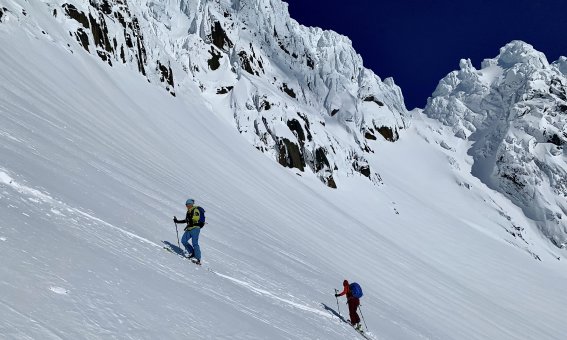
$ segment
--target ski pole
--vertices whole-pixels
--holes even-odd
[[[177,225],[174,221],[174,223],[176,231],[177,238],[178,242],[178,246],[181,250],[182,249],[180,245],[178,230]]]
[[[366,330],[367,332],[368,330],[368,328],[366,323],[362,312],[361,305],[358,306],[358,307],[362,317]]]
[[[337,288],[336,290],[335,288],[335,296],[336,298],[338,310],[339,316],[341,316],[340,309],[338,301],[338,297],[336,295],[338,292]]]

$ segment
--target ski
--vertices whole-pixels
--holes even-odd
[[[363,337],[368,340],[373,340],[362,330],[356,329],[355,327],[351,325],[355,330],[358,333]]]
[[[365,333],[361,328],[360,330],[356,329],[354,325],[351,324],[350,320],[346,319],[338,312],[332,308],[323,303],[321,305],[329,312],[333,315],[338,318],[339,322],[340,323],[344,323],[350,326],[351,327],[364,338],[368,340],[373,340],[373,339],[370,334],[371,333]]]
[[[186,256],[179,253],[167,246],[163,246],[163,249],[184,259],[189,260],[194,264],[195,264],[199,266],[203,265],[201,263],[197,263],[197,261],[195,258],[191,257],[192,258],[186,257]]]
[[[170,248],[171,247],[164,246],[163,249],[167,251],[184,259],[190,259],[188,258],[183,254],[180,254],[180,253]]]

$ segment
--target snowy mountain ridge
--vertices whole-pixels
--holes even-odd
[[[470,154],[474,157],[473,173],[490,187],[504,193],[524,211],[528,217],[536,221],[543,233],[559,247],[567,243],[567,151],[564,146],[567,142],[567,78],[565,56],[550,65],[544,54],[536,50],[529,44],[516,40],[503,47],[496,58],[485,60],[477,71],[469,60],[461,60],[459,71],[454,71],[441,80],[423,112],[452,128],[456,136],[472,143]]]
[[[395,142],[399,137],[399,130],[404,128],[406,111],[400,89],[389,78],[383,82],[370,70],[364,68],[361,57],[355,52],[349,39],[330,31],[301,26],[289,17],[286,3],[279,0],[215,1],[178,0],[174,1],[118,0],[64,1],[44,1],[36,10],[52,13],[54,19],[67,28],[78,44],[110,65],[129,64],[152,82],[159,83],[173,95],[191,81],[196,83],[218,113],[223,115],[257,148],[284,166],[314,173],[328,186],[337,187],[335,172],[363,175],[375,183],[380,183],[380,175],[369,167],[367,159],[371,150],[368,140],[384,139]],[[23,20],[25,10],[12,1],[7,13]],[[49,34],[39,23],[37,29]]]

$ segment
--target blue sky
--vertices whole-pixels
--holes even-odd
[[[460,58],[470,58],[475,67],[480,67],[481,60],[497,56],[501,47],[513,40],[522,40],[533,45],[538,50],[544,52],[551,63],[562,55],[567,55],[567,1],[557,0],[542,1],[532,0],[487,0],[469,1],[447,0],[415,1],[399,0],[395,1],[361,0],[348,1],[340,0],[283,0],[288,3],[291,16],[303,25],[333,30],[350,38],[357,52],[362,55],[365,66],[371,69],[382,78],[391,76],[402,89],[408,109],[425,106],[427,99],[434,90],[439,80],[451,71],[457,69]]]

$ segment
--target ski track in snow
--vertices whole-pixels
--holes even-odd
[[[226,275],[213,271],[217,275],[233,282],[248,289],[249,290],[260,295],[267,296],[273,299],[283,302],[296,308],[320,315],[325,317],[329,317],[329,314],[318,309],[312,308],[292,301],[287,299],[281,298],[275,295],[268,291],[255,287],[248,283]]]
[[[66,204],[51,197],[50,195],[24,185],[18,183],[14,179],[4,172],[0,170],[0,184],[4,184],[10,186],[19,193],[33,196],[26,198],[36,203],[44,202],[53,206],[50,210],[56,215],[65,216],[60,210],[64,210],[76,214],[114,229],[131,238],[133,238],[150,245],[161,248],[162,246],[145,238],[139,236],[135,234],[113,225],[79,209],[70,207]]]

